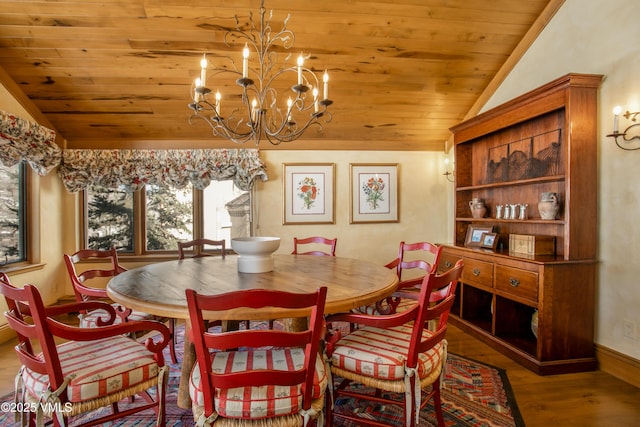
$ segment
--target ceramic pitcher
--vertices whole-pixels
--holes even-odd
[[[558,214],[559,208],[558,195],[554,192],[542,192],[541,195],[541,199],[538,204],[538,208],[541,218],[545,220],[554,220]]]
[[[483,199],[479,198],[473,198],[470,202],[469,200],[469,205],[471,212],[473,218],[483,218],[485,215],[487,211],[485,204]]]

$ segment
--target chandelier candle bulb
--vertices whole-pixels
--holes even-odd
[[[293,102],[291,98],[289,97],[287,101],[287,121],[290,122],[292,121],[291,111],[292,109]]]
[[[304,63],[304,59],[302,55],[300,55],[297,60],[298,83],[298,85],[302,85],[303,84],[302,71],[302,67]]]
[[[323,76],[324,88],[324,99],[327,100],[328,98],[328,86],[329,76],[326,70],[325,71]]]
[[[248,61],[250,53],[249,49],[247,44],[246,43],[243,49],[243,70],[242,74],[243,78],[247,78],[248,76]]]
[[[194,83],[196,90],[194,90],[194,101],[197,103],[201,101],[201,95],[198,91],[197,88],[201,87],[201,82],[200,78],[196,78]]]
[[[205,86],[206,84],[206,73],[207,63],[206,56],[203,56],[203,57],[200,62],[201,68],[201,77],[200,75],[201,86]]]
[[[319,111],[318,98],[318,89],[314,87],[313,89],[314,105],[314,111],[317,113]]]
[[[257,121],[257,100],[254,98],[252,101],[252,106],[251,113],[252,121]]]
[[[220,115],[220,107],[221,95],[219,91],[216,91],[215,100],[216,100],[215,107],[215,111],[217,115]]]

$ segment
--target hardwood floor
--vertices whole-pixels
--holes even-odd
[[[457,328],[451,326],[448,337],[450,352],[472,358],[507,370],[508,376],[516,396],[517,402],[527,427],[546,427],[550,426],[565,427],[611,427],[637,426],[640,421],[640,389],[635,387],[601,371],[550,376],[539,376],[523,368],[513,361]],[[14,378],[18,368],[17,360],[13,350],[14,342],[0,344],[0,395],[4,395],[13,391]]]

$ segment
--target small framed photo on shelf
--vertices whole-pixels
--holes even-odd
[[[495,251],[498,241],[497,233],[483,233],[481,237],[481,241],[480,246],[481,248],[493,250]]]
[[[283,224],[335,224],[335,212],[334,208],[335,202],[335,163],[283,163],[283,192],[284,196],[283,217]]]
[[[483,235],[487,233],[492,233],[493,229],[493,225],[485,225],[469,224],[464,245],[465,247],[478,248],[482,247]]]

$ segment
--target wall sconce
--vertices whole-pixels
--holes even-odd
[[[621,142],[629,142],[633,140],[640,140],[640,133],[633,135],[627,135],[632,128],[640,126],[640,123],[634,123],[625,128],[621,133],[618,128],[620,115],[622,111],[622,107],[616,106],[613,111],[614,117],[613,133],[606,136],[609,137],[613,137],[617,146],[622,149],[630,151],[640,149],[640,145],[634,147],[630,147],[621,145]],[[636,122],[637,116],[640,115],[640,111],[634,112],[627,111],[621,116],[630,121]],[[617,140],[620,136],[622,141]]]
[[[454,171],[449,171],[449,167],[450,161],[448,157],[444,158],[445,171],[443,174],[449,182],[454,182],[455,178],[454,173],[456,172]]]

